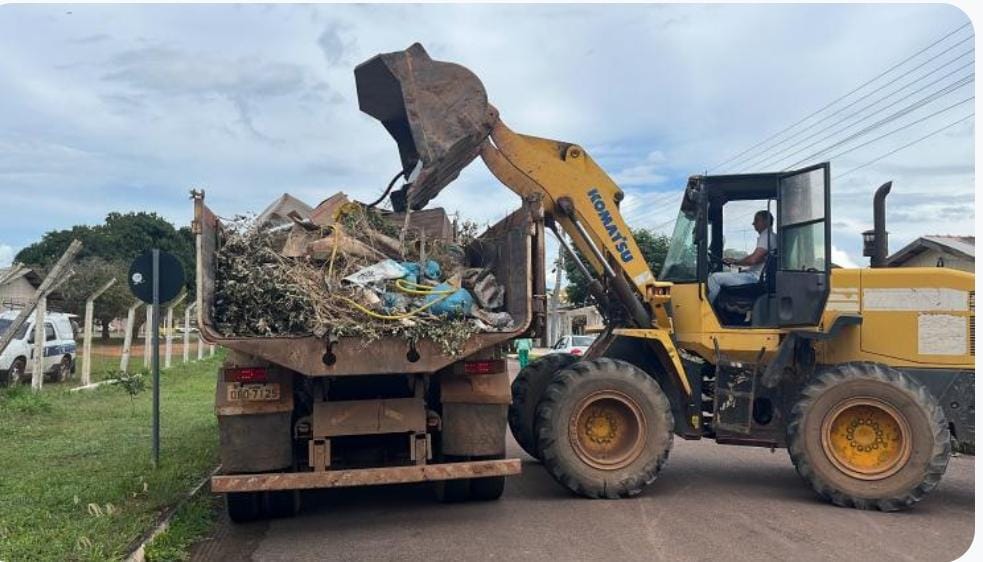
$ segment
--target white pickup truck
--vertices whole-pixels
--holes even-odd
[[[43,369],[53,380],[64,381],[75,372],[76,346],[75,335],[70,315],[65,313],[48,313],[45,318],[44,329],[45,335]],[[32,316],[18,331],[9,345],[0,355],[0,384],[6,383],[12,385],[29,379],[32,373],[32,358],[34,347],[34,317]],[[4,333],[12,324],[18,313],[14,311],[0,312],[0,334]]]

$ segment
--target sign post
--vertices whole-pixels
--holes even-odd
[[[152,461],[155,468],[159,466],[160,420],[159,412],[160,402],[159,326],[160,322],[160,303],[169,301],[175,297],[184,283],[184,271],[179,261],[172,255],[155,248],[144,252],[132,262],[128,278],[131,291],[137,298],[150,305],[151,315],[150,329],[148,343],[151,347],[152,395]]]

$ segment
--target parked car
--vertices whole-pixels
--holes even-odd
[[[77,349],[72,323],[72,315],[64,313],[48,313],[45,318],[44,329],[45,334],[43,370],[52,380],[63,381],[75,372],[75,364]],[[34,315],[18,330],[8,347],[0,355],[0,381],[15,384],[28,379],[32,374],[32,359],[34,348]],[[13,324],[18,312],[14,311],[0,312],[0,336]]]
[[[582,355],[590,346],[596,338],[595,336],[579,335],[567,335],[561,337],[551,349],[550,353],[569,353],[578,356]]]

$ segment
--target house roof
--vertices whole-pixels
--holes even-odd
[[[259,225],[263,225],[269,222],[278,223],[286,223],[291,221],[288,217],[291,211],[295,211],[305,218],[309,217],[313,210],[310,206],[289,194],[284,193],[267,207],[263,212],[259,214],[255,220],[255,224]]]
[[[15,269],[16,263],[15,266],[7,267],[0,267],[0,280],[2,280],[4,284],[12,282],[19,278],[24,277],[35,288],[41,284],[42,280],[40,276],[36,272],[29,268],[23,268],[8,279],[6,278],[8,273]]]
[[[929,250],[934,250],[971,260],[975,259],[975,236],[926,235],[918,238],[890,256],[886,259],[888,266],[895,266],[903,263],[922,252]]]
[[[453,227],[444,208],[437,207],[412,212],[410,216],[410,229],[423,229],[426,237],[431,240],[436,239],[448,241],[453,238]],[[391,225],[400,229],[404,226],[405,218],[405,213],[391,213],[384,215],[384,219]]]

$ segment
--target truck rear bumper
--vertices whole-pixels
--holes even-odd
[[[412,466],[291,473],[266,473],[242,475],[214,475],[211,480],[211,490],[216,493],[246,492],[366,486],[388,484],[516,475],[522,471],[520,459],[507,459]]]

